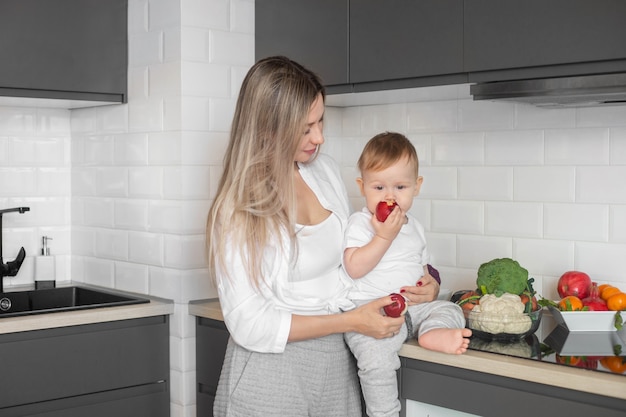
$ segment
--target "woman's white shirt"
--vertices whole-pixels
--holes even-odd
[[[234,250],[227,254],[228,276],[218,271],[218,292],[225,323],[234,341],[247,349],[262,352],[282,352],[286,345],[290,329],[292,314],[312,315],[336,313],[353,307],[347,296],[352,283],[341,271],[342,245],[343,235],[350,211],[348,196],[337,165],[330,157],[322,154],[310,164],[299,164],[301,176],[314,193],[323,207],[331,212],[328,218],[318,225],[308,226],[297,226],[297,263],[290,262],[294,251],[285,235],[276,241],[276,246],[265,248],[264,264],[266,281],[257,290],[252,284],[243,267],[240,253]]]

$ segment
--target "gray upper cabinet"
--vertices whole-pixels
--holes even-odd
[[[624,71],[626,67],[626,1],[620,0],[466,0],[465,5],[464,30],[464,53],[465,69],[470,75],[470,81],[577,75],[587,73]]]
[[[456,74],[463,73],[463,0],[359,0],[350,2],[350,82],[355,84]]]
[[[369,91],[434,85],[607,73],[626,71],[626,0],[320,0],[256,0],[256,38],[257,58],[276,53],[287,55],[313,69],[321,75],[330,93]]]
[[[346,85],[348,81],[348,0],[256,0],[255,5],[256,36],[255,45],[255,56],[257,60],[271,55],[285,55],[316,72],[327,86],[336,85]]]
[[[257,0],[255,4],[256,10],[256,59],[276,54],[286,55],[317,72],[331,93],[335,93],[440,84],[466,81],[466,76],[461,74],[463,67],[463,32],[462,28],[463,10],[463,0],[316,0]]]
[[[127,37],[127,0],[0,0],[0,95],[4,96],[116,102],[126,102],[128,54]]]

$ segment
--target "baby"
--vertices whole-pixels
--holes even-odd
[[[357,183],[366,201],[366,207],[351,216],[345,233],[343,265],[346,272],[354,281],[354,287],[350,294],[351,299],[358,305],[394,292],[401,292],[403,287],[421,285],[420,279],[429,273],[428,268],[429,258],[423,226],[408,212],[420,190],[423,180],[418,174],[418,158],[415,148],[403,134],[386,132],[375,136],[366,145],[358,161],[361,177],[357,178]],[[345,337],[347,342],[357,360],[360,378],[368,416],[398,416],[400,409],[398,394],[396,371],[400,366],[398,352],[405,341],[417,335],[419,345],[427,349],[452,354],[462,354],[468,349],[471,330],[465,328],[465,319],[460,307],[449,301],[438,300],[430,302],[410,305],[407,310],[405,323],[398,334],[386,339],[376,339],[356,333],[347,333]],[[375,215],[377,204],[382,201],[397,204],[384,221],[379,221]]]

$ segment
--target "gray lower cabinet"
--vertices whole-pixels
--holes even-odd
[[[222,321],[214,320],[201,317],[196,317],[196,376],[197,380],[196,387],[197,416],[209,417],[213,417],[213,405],[215,398],[218,383],[224,358],[229,335],[225,325]]]
[[[406,358],[401,358],[400,395],[404,400],[409,399],[486,417],[527,417],[532,415],[580,417],[598,416],[607,417],[624,417],[626,410],[626,400],[575,391],[550,385],[546,385],[433,363]],[[403,414],[406,408],[403,404]]]
[[[0,335],[0,417],[32,416],[43,417],[76,417],[80,416],[101,417],[166,417],[170,415],[169,374],[169,316],[156,316],[145,318],[15,333]]]

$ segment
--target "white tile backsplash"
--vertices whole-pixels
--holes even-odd
[[[503,165],[507,166],[516,165],[541,165],[544,161],[544,134],[542,130],[527,130],[523,131],[494,131],[485,133],[485,165]]]
[[[199,0],[185,0],[181,15],[181,22],[183,27],[187,26],[223,30],[228,30],[230,26],[230,0],[213,0],[209,1]],[[160,0],[164,2],[169,0]]]
[[[83,258],[83,269],[82,274],[83,282],[88,284],[111,288],[113,288],[115,283],[114,268],[114,263],[106,259],[94,258]]]
[[[254,38],[246,33],[240,33],[228,31],[215,30],[211,30],[209,38],[210,39],[209,48],[209,58],[210,62],[215,64],[232,65],[248,65],[250,57],[254,55]]]
[[[609,207],[609,241],[615,243],[626,243],[626,205],[613,205]]]
[[[128,196],[132,198],[161,198],[163,195],[163,168],[158,166],[148,166],[146,167],[136,167],[128,169]]]
[[[407,133],[413,133],[451,131],[456,131],[458,123],[458,103],[455,99],[450,101],[426,102],[411,103],[407,105]]]
[[[432,200],[431,225],[431,230],[435,232],[442,232],[468,234],[482,234],[484,229],[484,203],[475,201],[441,200]]]
[[[576,120],[577,118],[577,126],[584,127],[586,126],[597,127],[624,126],[626,119],[626,106],[622,104],[623,105],[590,107],[582,107],[577,109]]]
[[[231,31],[254,35],[255,31],[255,24],[254,19],[255,15],[254,2],[249,0],[230,0],[230,27]]]
[[[128,133],[128,134],[114,135],[114,160],[116,165],[146,165],[148,161],[148,135],[145,133],[138,133],[134,134]]]
[[[509,167],[463,167],[458,169],[458,195],[460,199],[477,200],[511,200],[513,196],[513,168]]]
[[[576,186],[576,197],[578,202],[593,203],[626,204],[626,181],[623,180],[626,178],[626,166],[621,166],[577,167]]]
[[[485,234],[490,235],[516,237],[535,237],[540,238],[543,234],[542,228],[543,220],[542,205],[538,203],[508,202],[496,202],[488,201],[484,203],[485,221]]]
[[[365,106],[361,108],[360,121],[361,119],[359,134],[370,137],[383,131],[393,131],[406,132],[406,104],[389,104],[387,105],[377,105]]]
[[[123,262],[115,262],[115,287],[121,290],[141,294],[145,294],[149,293],[149,267],[145,265],[127,262]]]
[[[572,108],[542,108],[527,104],[516,104],[516,129],[533,129],[566,128],[572,128],[576,126],[576,110]]]
[[[459,132],[457,133],[449,133],[433,134],[431,148],[431,161],[433,165],[450,165],[454,166],[473,165],[483,165],[484,161],[484,132]]]
[[[34,135],[36,131],[37,109],[21,107],[0,107],[0,126],[2,127],[1,136],[12,135]]]
[[[147,30],[156,31],[172,27],[180,27],[181,15],[180,7],[172,7],[172,0],[150,0],[149,3],[148,14],[147,18],[149,25]],[[173,3],[179,3],[178,1]]]
[[[433,199],[451,199],[457,197],[459,188],[458,183],[458,168],[450,167],[424,167],[420,170],[420,174],[423,178],[423,183],[418,198]]]
[[[124,261],[128,261],[128,232],[123,230],[104,229],[96,231],[95,250],[95,256],[104,259],[110,259]]]
[[[610,160],[610,164],[615,165],[626,165],[626,128],[609,128],[609,142]]]
[[[473,269],[476,270],[481,263],[497,258],[512,257],[513,250],[512,245],[512,239],[509,237],[502,237],[467,235],[458,235],[457,250],[458,254],[455,266]]]
[[[606,165],[609,161],[609,146],[608,129],[603,129],[599,128],[595,129],[590,129],[546,130],[545,135],[545,161],[546,165]]]
[[[458,100],[459,114],[458,130],[463,131],[490,130],[497,129],[499,130],[512,129],[515,123],[515,105],[511,103],[484,101],[474,101],[468,100]]]
[[[576,170],[572,167],[548,166],[543,166],[539,167],[514,167],[514,200],[524,201],[547,202],[571,202],[575,201]]]
[[[133,232],[129,232],[129,242],[128,246],[129,254],[128,260],[132,262],[155,266],[164,266],[164,255],[163,246],[164,236],[160,234],[141,232]]]
[[[206,267],[205,256],[205,239],[203,234],[184,236],[174,235],[164,235],[164,266],[166,267],[186,270],[187,269],[197,269]]]
[[[544,204],[544,237],[547,239],[557,239],[607,242],[609,237],[609,206],[602,204]]]
[[[456,290],[474,285],[475,272],[481,263],[497,257],[514,257],[536,278],[536,289],[546,297],[557,298],[555,286],[559,276],[568,269],[582,269],[599,281],[626,284],[618,264],[626,242],[626,172],[626,106],[591,109],[543,109],[524,104],[497,102],[474,102],[463,97],[457,100],[438,99],[406,103],[406,130],[402,132],[408,135],[418,150],[424,183],[411,211],[423,222],[427,231],[431,251],[448,280],[446,284]],[[362,199],[353,183],[356,161],[363,146],[373,134],[376,126],[400,105],[390,105],[338,107],[343,116],[340,132],[334,127],[332,137],[343,145],[333,155],[340,162],[352,202],[361,207]],[[603,262],[592,261],[595,255],[580,255],[585,251],[596,254],[604,249]]]
[[[149,201],[147,200],[135,199],[119,199],[114,201],[114,225],[115,229],[138,230],[148,231],[148,219]]]
[[[189,96],[208,97],[214,98],[219,97],[227,98],[230,97],[230,86],[228,81],[230,77],[230,67],[219,63],[193,62],[183,62],[181,67],[182,87],[182,94]]]

